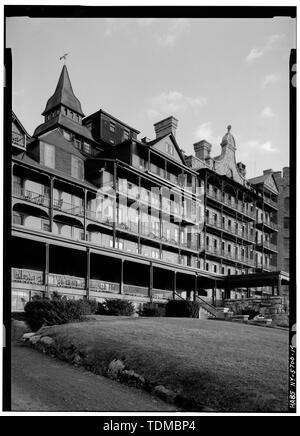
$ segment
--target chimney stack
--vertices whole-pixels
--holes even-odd
[[[175,117],[171,116],[167,118],[154,124],[154,127],[156,135],[156,139],[157,139],[166,135],[172,133],[175,138],[176,134],[176,131],[178,123],[178,121]]]
[[[207,160],[205,159],[210,158],[210,154],[212,145],[208,142],[205,139],[193,144],[194,147],[195,155],[198,158],[202,160]]]

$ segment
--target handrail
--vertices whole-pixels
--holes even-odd
[[[203,308],[209,312],[209,313],[215,317],[217,316],[217,312],[215,306],[212,305],[203,299],[198,295],[196,295],[196,298],[200,300],[202,305],[205,306],[207,306]]]

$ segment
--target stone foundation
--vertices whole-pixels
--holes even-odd
[[[268,317],[273,317],[284,312],[284,301],[283,297],[279,296],[271,296],[269,297],[236,299],[234,300],[229,299],[225,299],[223,303],[224,307],[228,307],[235,315],[241,314],[243,310],[253,310],[258,312]]]

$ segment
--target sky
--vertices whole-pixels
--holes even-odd
[[[212,144],[212,156],[220,155],[220,142],[230,123],[237,147],[236,160],[245,163],[249,178],[259,175],[265,169],[271,168],[277,172],[289,164],[289,59],[290,49],[295,47],[296,21],[285,17],[269,19],[159,19],[91,18],[87,19],[71,18],[63,19],[12,18],[6,20],[6,47],[12,48],[13,70],[13,109],[28,132],[32,134],[36,126],[43,122],[42,113],[48,99],[54,92],[63,64],[59,57],[69,52],[66,62],[75,95],[79,98],[86,116],[101,108],[140,131],[139,140],[145,136],[155,139],[153,124],[171,115],[179,119],[176,136],[179,146],[189,155],[194,153],[193,144],[204,138]]]

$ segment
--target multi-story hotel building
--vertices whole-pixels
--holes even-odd
[[[48,100],[43,114],[44,122],[36,128],[31,138],[14,114],[12,126],[12,237],[13,244],[12,293],[12,310],[21,310],[25,302],[37,293],[50,293],[55,291],[76,298],[88,297],[100,300],[111,297],[128,298],[138,305],[149,301],[164,302],[175,297],[195,298],[199,295],[211,304],[220,304],[224,298],[249,297],[267,292],[280,292],[283,275],[269,273],[276,269],[277,243],[277,186],[272,174],[267,172],[266,177],[247,180],[244,165],[235,161],[236,144],[229,127],[222,140],[220,157],[210,157],[211,144],[203,140],[194,145],[196,156],[185,156],[176,141],[177,119],[170,117],[154,125],[156,136],[154,140],[136,138],[140,132],[102,110],[85,117],[79,101],[74,94],[66,66],[64,66],[54,93]]]

